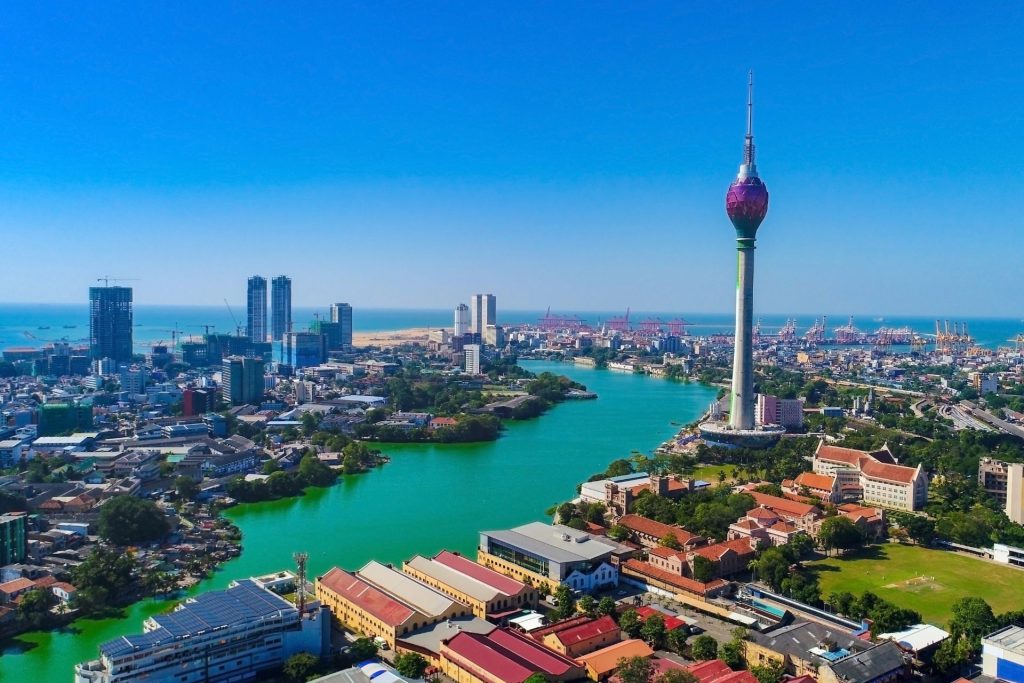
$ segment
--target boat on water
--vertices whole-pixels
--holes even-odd
[[[77,327],[77,325],[63,325],[63,328],[66,329],[73,329]]]
[[[38,326],[37,329],[42,330],[46,330],[50,329],[50,326]]]

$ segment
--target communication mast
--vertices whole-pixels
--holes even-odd
[[[297,585],[297,591],[298,609],[300,615],[304,614],[307,599],[306,588],[308,552],[296,552],[293,556],[296,563],[298,572]]]

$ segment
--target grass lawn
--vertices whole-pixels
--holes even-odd
[[[718,484],[719,472],[725,472],[727,482],[732,480],[731,472],[736,467],[733,465],[707,465],[695,469],[691,476],[692,478],[706,481],[712,484]]]
[[[844,557],[834,557],[812,563],[817,568],[823,598],[831,593],[845,591],[858,595],[869,590],[899,606],[912,609],[920,613],[926,622],[942,626],[947,622],[950,606],[960,597],[977,596],[986,600],[996,613],[1024,609],[1024,571],[945,551],[887,543]]]

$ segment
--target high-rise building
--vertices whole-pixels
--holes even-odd
[[[0,515],[0,566],[23,562],[26,558],[27,544],[26,513],[21,512]]]
[[[321,365],[326,359],[326,336],[320,332],[290,332],[285,335],[284,344],[284,362],[296,369]]]
[[[117,362],[130,362],[133,354],[133,293],[130,287],[107,286],[89,288],[90,309],[90,355],[95,360],[109,358]]]
[[[276,277],[272,280],[271,297],[271,332],[273,341],[281,341],[285,333],[291,331],[292,319],[292,310],[291,279],[284,275]]]
[[[743,160],[736,179],[729,187],[726,198],[727,213],[736,231],[738,258],[737,269],[736,316],[733,369],[729,422],[727,426],[716,420],[701,425],[702,434],[707,441],[756,447],[773,443],[785,429],[781,427],[768,425],[755,428],[755,400],[753,376],[753,295],[754,255],[756,233],[767,213],[769,197],[766,187],[759,177],[756,169],[753,133],[752,74],[748,81],[747,124]]]
[[[262,358],[231,356],[223,360],[221,384],[223,399],[233,405],[243,405],[253,403],[258,403],[265,393],[264,376],[265,364]]]
[[[492,294],[474,294],[471,298],[470,306],[471,318],[471,322],[470,331],[476,334],[483,335],[489,325],[497,325],[496,310],[496,297]]]
[[[341,348],[346,350],[352,348],[353,332],[353,310],[351,305],[347,303],[336,303],[331,305],[330,314],[331,322],[340,324],[339,337]]]
[[[149,378],[149,372],[145,366],[137,365],[131,366],[121,366],[119,370],[119,381],[121,391],[134,395],[145,394],[147,382]]]
[[[469,344],[464,347],[465,366],[465,373],[473,375],[478,375],[481,371],[481,346],[478,344]]]
[[[247,334],[253,342],[265,342],[267,337],[267,280],[261,276],[253,276],[248,279],[247,294]]]
[[[461,337],[465,334],[470,331],[470,317],[469,306],[463,303],[459,303],[454,310],[454,317],[453,334],[457,337]]]

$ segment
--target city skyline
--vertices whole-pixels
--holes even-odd
[[[93,22],[71,8],[59,17],[44,17],[45,9],[17,7],[1,31],[14,57],[0,100],[0,121],[7,132],[0,167],[0,195],[9,232],[51,241],[75,256],[39,290],[28,258],[10,264],[3,298],[13,301],[75,302],[102,269],[143,278],[133,284],[139,302],[219,304],[250,273],[280,271],[280,250],[265,247],[289,232],[327,252],[374,253],[382,236],[417,244],[416,255],[390,254],[395,270],[383,277],[378,258],[354,258],[346,267],[349,297],[358,307],[442,308],[480,287],[498,293],[508,309],[727,311],[733,275],[713,257],[730,249],[719,204],[725,169],[736,162],[736,80],[753,67],[762,86],[758,117],[779,207],[759,278],[760,310],[805,313],[824,310],[893,314],[1019,316],[1019,304],[991,292],[1010,291],[1016,282],[1012,250],[990,249],[1013,239],[1020,224],[1014,205],[1001,199],[1022,141],[1009,135],[1019,104],[1012,29],[1023,8],[958,8],[958,22],[909,4],[870,12],[798,4],[727,10],[653,5],[641,10],[516,7],[499,16],[484,7],[468,13],[393,12],[386,7],[307,10],[256,8],[242,20],[229,9],[208,8],[209,17],[167,7],[141,19],[99,9]],[[516,268],[494,269],[491,258],[467,259],[439,278],[435,267],[471,231],[480,253],[514,264],[559,262],[524,279]],[[295,306],[309,305],[339,289],[336,275],[311,269],[296,284]],[[145,267],[151,251],[138,240],[116,240],[141,228],[174,237],[162,250],[178,264],[173,271]],[[207,30],[233,24],[237,37],[211,46]],[[229,242],[234,259],[196,246]],[[31,34],[34,45],[61,44],[66,50],[18,49]],[[459,21],[492,28],[465,32]],[[132,36],[125,42],[109,40],[108,31]],[[984,273],[984,278],[950,277],[954,273]]]

